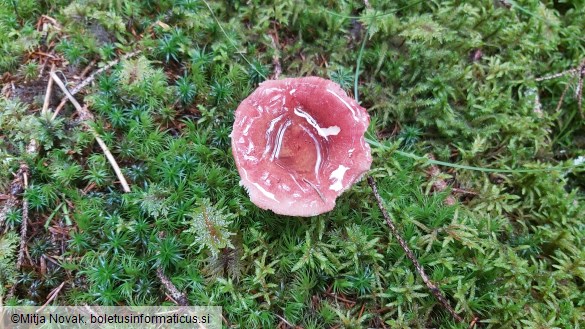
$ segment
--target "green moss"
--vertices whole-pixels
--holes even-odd
[[[44,304],[53,288],[65,283],[54,304],[155,305],[167,302],[155,270],[160,267],[191,303],[221,305],[226,319],[232,328],[275,327],[283,321],[306,328],[345,327],[468,327],[475,315],[485,327],[577,327],[584,321],[585,215],[583,167],[543,171],[494,173],[430,165],[418,157],[432,153],[437,160],[471,167],[544,169],[573,163],[585,150],[579,80],[572,73],[538,82],[536,78],[580,67],[585,46],[582,36],[585,4],[547,1],[470,2],[384,1],[355,2],[241,1],[216,2],[184,1],[76,2],[51,1],[38,6],[32,1],[0,1],[0,68],[4,93],[0,97],[0,193],[8,195],[13,174],[22,163],[29,165],[28,187],[23,195],[29,202],[29,254],[20,272],[15,265],[22,208],[8,207],[0,229],[0,287],[0,298],[17,282],[16,295],[5,304]],[[424,268],[468,323],[456,323],[433,297],[387,227],[365,181],[339,197],[334,211],[312,218],[286,218],[255,207],[240,186],[228,139],[236,107],[258,84],[273,75],[275,57],[285,77],[316,75],[333,79],[367,108],[373,120],[369,131],[375,158],[372,171],[382,196],[399,229]],[[135,49],[142,52],[96,77],[95,83],[76,96],[96,117],[92,124],[111,150],[133,190],[123,194],[110,163],[68,104],[55,119],[40,114],[49,69],[33,52],[49,52],[60,59],[58,69],[69,82],[93,61],[98,67]],[[37,31],[37,22],[44,13],[60,23],[59,29],[49,21]],[[31,138],[40,146],[35,154],[25,152]],[[49,109],[54,110],[61,95],[56,92]],[[40,266],[45,256],[58,261]],[[446,190],[437,190],[437,182],[446,182]]]

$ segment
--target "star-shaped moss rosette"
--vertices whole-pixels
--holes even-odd
[[[241,103],[236,111],[232,135],[232,150],[241,179],[241,183],[246,189],[253,203],[264,209],[269,209],[278,214],[293,216],[314,216],[333,210],[337,197],[351,186],[369,170],[372,160],[370,148],[364,139],[364,134],[369,124],[369,117],[366,110],[344,92],[337,83],[318,77],[305,77],[266,81]]]

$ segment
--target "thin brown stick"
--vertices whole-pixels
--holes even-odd
[[[129,53],[117,59],[111,61],[103,67],[99,69],[94,72],[79,84],[71,90],[72,95],[76,94],[94,80],[96,76],[111,68],[116,65],[121,61],[135,56],[141,53],[141,50],[137,50]]]
[[[96,64],[96,60],[92,60],[85,68],[80,74],[78,77],[79,79],[83,79],[89,72],[94,65]]]
[[[568,90],[570,86],[570,83],[567,83],[567,84],[563,91],[561,95],[558,103],[555,109],[555,112],[559,112],[565,97]]]
[[[29,204],[27,199],[23,197],[22,212],[22,217],[21,230],[20,232],[21,236],[19,252],[16,266],[17,270],[20,270],[24,259],[27,239],[26,240],[28,225],[28,208]],[[21,164],[20,171],[22,175],[23,179],[23,187],[26,191],[28,184],[28,166],[25,164]]]
[[[39,313],[48,306],[49,303],[55,299],[58,295],[60,291],[61,291],[65,284],[65,282],[62,282],[61,284],[50,292],[48,296],[49,296],[48,300],[35,312]]]
[[[356,302],[343,297],[339,296],[338,295],[333,293],[325,292],[325,294],[331,297],[346,303],[351,304],[352,304],[352,306],[356,304]]]
[[[435,284],[433,284],[425,272],[424,269],[408,246],[406,242],[399,233],[384,205],[381,197],[378,191],[377,186],[373,177],[368,176],[367,180],[372,189],[372,191],[376,199],[379,208],[391,232],[415,267],[417,271],[428,288],[435,297],[458,322],[463,322],[463,318],[457,314],[457,313],[451,306],[445,297]]]
[[[46,92],[43,105],[42,110],[41,112],[43,116],[47,113],[50,101],[52,91],[53,79],[49,78],[49,80],[47,86]],[[55,71],[55,64],[52,64],[50,73]]]
[[[278,34],[277,33],[275,29],[274,34],[274,35],[269,33],[269,34],[271,41],[272,46],[274,50],[273,60],[274,70],[273,79],[278,79],[280,75],[282,72],[282,68],[280,62],[280,52],[277,43]]]
[[[14,180],[13,181],[10,187],[11,192],[3,207],[0,211],[0,230],[1,228],[7,212],[20,204],[19,197],[25,192],[28,185],[28,167],[26,163],[22,162]],[[20,243],[16,266],[17,270],[20,270],[24,261],[25,255],[29,255],[26,248],[28,228],[28,216],[29,201],[24,197],[22,197],[22,219],[20,234]],[[27,153],[32,153],[36,148],[36,141],[32,139],[27,148]],[[17,281],[10,289],[7,295],[7,298],[14,296],[18,283]]]
[[[362,304],[360,311],[358,315],[358,318],[361,318],[365,309],[365,304]]]
[[[124,192],[131,192],[130,188],[117,163],[115,159],[103,140],[101,138],[97,132],[85,121],[89,120],[93,120],[93,115],[87,108],[83,108],[67,89],[66,87],[59,77],[53,72],[51,72],[51,77],[59,87],[68,98],[77,110],[81,119],[85,122],[84,123],[89,129],[98,143],[113,169],[118,179],[122,185]]]
[[[116,65],[121,61],[132,57],[137,55],[141,53],[141,49],[137,51],[131,52],[115,60],[111,61],[103,67],[97,70],[72,89],[69,94],[74,95],[76,94],[88,85],[94,80],[96,76],[111,68]],[[68,98],[69,97],[65,96],[55,110],[52,119],[54,120],[62,108],[66,103]]]
[[[458,193],[472,195],[478,195],[480,194],[474,191],[458,188],[453,187],[452,190],[453,192]]]
[[[67,96],[64,96],[61,100],[59,104],[56,108],[52,116],[51,120],[55,120],[55,119],[63,107],[64,107],[68,100]],[[83,70],[79,77],[80,78],[84,78],[95,63],[95,59]],[[76,93],[72,93],[73,95]]]
[[[27,199],[23,197],[22,206],[22,219],[20,234],[20,240],[19,251],[17,259],[16,268],[18,272],[21,268],[25,258],[27,239],[28,225],[28,211],[29,203]],[[22,183],[22,192],[26,191],[28,184],[28,167],[25,163],[21,163],[21,165],[17,175],[17,180],[20,180]],[[11,288],[7,296],[9,298],[15,294],[18,283],[17,281]]]
[[[221,318],[222,316],[222,320],[226,326],[227,327],[229,328],[230,327],[230,323],[229,322],[223,315],[222,313]]]
[[[79,112],[81,108],[81,106],[78,101],[74,98],[72,94],[67,88],[61,79],[57,76],[55,72],[50,72],[50,76],[52,80],[54,80],[61,89],[65,96],[74,106]]]
[[[294,328],[294,326],[283,317],[275,313],[276,317],[277,317],[283,322],[291,328]]]
[[[176,288],[176,287],[170,280],[163,272],[161,268],[157,268],[156,273],[157,276],[167,291],[177,303],[178,305],[183,306],[188,306],[189,304],[187,297]]]
[[[576,74],[574,73],[578,72],[578,68],[574,68],[562,72],[546,76],[542,77],[535,78],[535,81],[539,82],[540,81],[550,80],[564,76],[568,74]]]
[[[575,90],[575,96],[577,99],[578,104],[578,108],[581,118],[585,118],[585,114],[583,110],[582,102],[583,94],[583,86],[585,74],[585,60],[583,60],[578,67],[558,73],[542,77],[536,78],[535,81],[543,81],[558,78],[567,75],[574,75],[577,79],[577,84]],[[567,91],[569,87],[569,82],[563,92],[558,103],[555,111],[558,112],[562,104]]]
[[[575,91],[578,102],[578,108],[582,119],[584,119],[585,117],[583,110],[582,103],[583,80],[583,78],[585,73],[584,68],[585,70],[585,59],[580,65],[578,71],[578,81],[576,91]]]

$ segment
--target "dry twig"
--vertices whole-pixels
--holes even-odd
[[[325,294],[335,299],[337,302],[338,300],[351,305],[353,307],[356,303],[356,302],[343,297],[333,293],[327,292],[325,292]]]
[[[276,317],[277,317],[284,323],[291,328],[294,328],[294,326],[283,317],[275,313]]]
[[[157,268],[156,272],[157,276],[167,291],[171,296],[177,303],[178,305],[183,306],[187,306],[189,305],[187,297],[176,288],[176,287],[170,280],[163,272],[161,268]]]
[[[558,73],[542,77],[536,78],[535,80],[536,82],[554,79],[568,75],[574,75],[577,80],[577,84],[575,90],[575,96],[577,99],[578,107],[581,117],[585,119],[585,114],[582,107],[583,87],[585,72],[585,60],[584,60],[575,68]],[[556,108],[555,112],[559,111],[564,99],[570,85],[569,83],[568,83],[562,93]]]
[[[463,322],[463,318],[456,313],[442,293],[435,284],[432,283],[421,265],[408,246],[406,242],[399,233],[384,205],[381,197],[378,191],[377,186],[372,176],[368,176],[367,180],[372,189],[372,191],[376,199],[379,208],[393,236],[395,237],[402,248],[415,267],[417,271],[428,288],[435,297],[452,316],[459,322]]]
[[[472,321],[468,327],[468,329],[474,329],[472,328],[476,327],[477,321],[480,319],[477,317],[475,317]]]
[[[20,234],[21,234],[20,238],[20,245],[18,257],[16,266],[17,270],[20,270],[24,259],[26,246],[26,241],[28,226],[28,205],[29,207],[28,199],[23,198],[22,211],[22,218]],[[25,164],[21,164],[22,175],[24,179],[24,190],[26,190],[28,183],[28,166]]]
[[[282,68],[280,62],[280,52],[277,44],[278,42],[278,35],[275,29],[274,34],[269,34],[269,35],[271,39],[271,43],[274,50],[273,60],[274,70],[273,79],[278,79],[280,75],[282,72]]]
[[[65,284],[65,282],[62,282],[61,284],[50,292],[48,296],[49,296],[48,300],[35,312],[39,313],[45,308],[47,307],[49,303],[55,299],[58,295],[60,291],[61,291]]]
[[[7,212],[11,209],[18,206],[20,202],[18,198],[26,189],[28,185],[28,167],[25,163],[21,163],[20,169],[18,171],[15,178],[11,184],[11,192],[3,208],[0,212],[0,228],[2,224]],[[19,251],[17,259],[16,268],[18,271],[22,266],[26,252],[26,248],[28,225],[28,200],[23,197],[22,208],[22,219],[20,234],[20,240]],[[14,296],[18,283],[17,281],[10,289],[7,295],[7,298]]]
[[[103,67],[97,70],[68,92],[72,95],[76,94],[88,85],[100,74],[116,65],[121,61],[132,57],[137,55],[141,53],[141,49],[127,54],[115,60],[111,61]],[[53,121],[57,115],[65,104],[67,102],[68,96],[65,96],[55,110],[55,112],[52,117]],[[82,72],[82,76],[84,75]]]
[[[52,91],[53,79],[49,78],[49,80],[47,84],[47,87],[43,105],[41,113],[44,115],[47,113],[50,101]],[[50,73],[51,72],[52,74],[55,70],[55,64],[52,64]]]
[[[131,192],[130,188],[117,163],[115,159],[103,140],[101,138],[97,132],[86,122],[89,120],[93,120],[93,115],[86,107],[82,107],[76,99],[72,95],[68,90],[60,78],[53,72],[51,72],[51,77],[55,82],[61,89],[77,110],[81,119],[83,120],[85,125],[89,128],[94,137],[100,146],[103,152],[110,163],[123,188],[124,192]]]

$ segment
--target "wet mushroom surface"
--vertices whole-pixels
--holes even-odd
[[[232,136],[232,149],[241,179],[241,183],[247,190],[253,203],[264,209],[269,209],[278,214],[294,216],[312,216],[333,210],[336,198],[368,171],[372,161],[370,149],[363,136],[369,124],[369,117],[365,109],[347,95],[337,83],[318,77],[307,77],[266,81],[241,103],[236,111]]]

